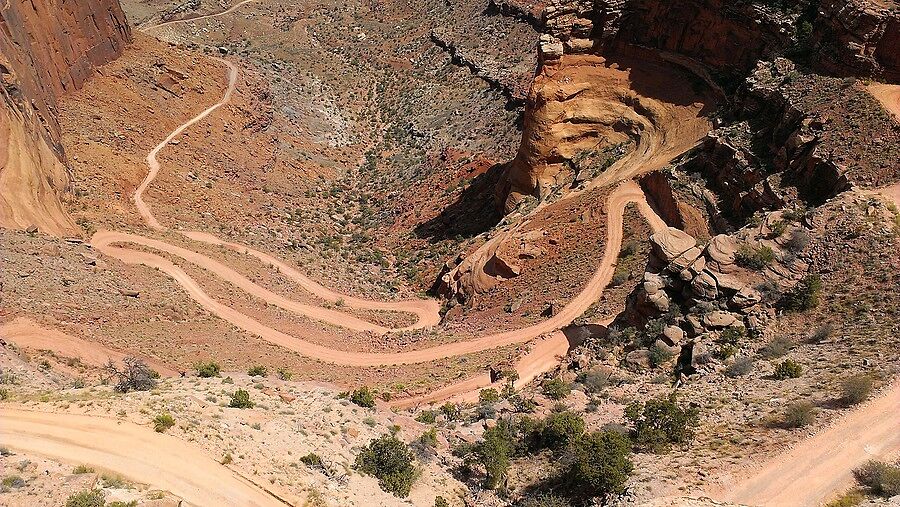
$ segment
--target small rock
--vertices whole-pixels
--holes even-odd
[[[679,326],[670,325],[665,327],[662,333],[662,340],[666,342],[669,346],[680,345],[685,337],[685,333]]]

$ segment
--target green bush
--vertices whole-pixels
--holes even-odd
[[[86,490],[72,495],[68,497],[66,502],[65,507],[104,507],[105,502],[104,493],[100,490]]]
[[[900,466],[878,461],[870,461],[853,471],[854,476],[859,484],[867,488],[874,494],[889,498],[900,494]]]
[[[0,482],[4,488],[20,488],[25,486],[26,482],[20,476],[16,475],[11,475],[3,478]]]
[[[161,433],[172,427],[175,423],[174,419],[171,415],[167,413],[163,413],[156,416],[153,421],[155,431]]]
[[[445,499],[441,496],[437,496],[435,499],[434,503],[434,507],[449,507],[449,504],[446,499]]]
[[[314,453],[309,453],[299,458],[301,462],[308,466],[316,468],[323,468],[323,461],[320,456]]]
[[[255,405],[250,399],[249,393],[245,390],[241,389],[237,389],[232,395],[229,407],[243,409],[247,408],[251,408]]]
[[[438,443],[437,433],[436,428],[432,427],[421,434],[418,440],[420,444],[424,446],[433,448],[437,447]]]
[[[735,254],[735,262],[739,265],[750,269],[761,270],[771,263],[774,259],[774,252],[770,247],[763,245],[756,247],[746,244],[739,247]]]
[[[563,479],[575,496],[588,498],[621,493],[624,489],[624,485],[633,469],[633,465],[629,458],[631,445],[627,437],[613,431],[603,431],[589,434],[577,439],[571,447],[567,459],[563,461],[569,463],[568,469],[563,473]]]
[[[842,389],[842,401],[848,405],[854,405],[865,401],[869,396],[873,388],[873,381],[871,377],[864,374],[860,374],[848,378],[843,382]]]
[[[561,449],[583,435],[585,428],[585,422],[583,418],[574,412],[568,411],[551,413],[544,421],[541,433],[541,439],[544,446],[553,449]]]
[[[440,409],[441,413],[450,421],[458,419],[461,415],[461,408],[457,404],[450,402],[446,402]]]
[[[501,421],[494,427],[490,428],[484,432],[483,439],[476,447],[476,453],[486,472],[486,482],[485,486],[489,489],[495,489],[505,482],[506,475],[510,464],[510,458],[515,448],[515,436],[510,424],[505,421]]]
[[[497,390],[493,388],[489,388],[483,389],[479,392],[479,403],[494,403],[500,401],[500,396]]]
[[[216,362],[212,361],[206,362],[199,362],[195,365],[195,369],[199,377],[205,378],[218,377],[220,373],[220,366]]]
[[[568,396],[571,391],[571,385],[560,378],[557,377],[550,380],[547,380],[542,383],[542,394],[548,398],[556,401],[561,400]]]
[[[115,501],[107,503],[105,507],[137,507],[137,500],[133,500],[128,502],[120,501]]]
[[[813,423],[815,419],[816,413],[814,405],[810,402],[806,401],[801,401],[790,405],[785,409],[784,418],[784,425],[789,428],[798,428],[807,426]]]
[[[649,363],[652,368],[656,368],[668,362],[674,355],[672,351],[668,348],[654,343],[649,349]]]
[[[802,373],[802,366],[796,362],[790,359],[786,359],[777,365],[775,369],[774,376],[775,379],[780,380],[791,379],[800,377]]]
[[[81,474],[94,473],[95,469],[94,468],[87,465],[82,464],[77,466],[73,469],[73,474],[77,475]]]
[[[366,408],[371,408],[375,407],[375,398],[374,393],[368,386],[363,386],[353,391],[350,396],[350,401],[359,406]]]
[[[793,312],[802,312],[813,308],[818,305],[823,285],[820,275],[813,274],[805,277],[798,282],[798,284],[784,294],[783,294],[777,305],[786,311]]]
[[[424,410],[418,414],[415,418],[415,420],[421,423],[428,424],[434,424],[436,420],[436,412],[432,410]]]
[[[419,472],[414,463],[413,455],[406,444],[392,435],[384,435],[374,440],[361,450],[355,461],[354,468],[365,474],[376,477],[382,490],[389,492],[399,497],[406,497],[418,476]]]
[[[249,367],[248,371],[248,375],[252,377],[260,376],[261,377],[267,377],[267,367],[260,365]]]
[[[697,426],[699,419],[699,411],[693,407],[683,407],[678,404],[674,393],[666,397],[655,398],[643,403],[635,401],[627,406],[625,412],[626,419],[632,424],[631,436],[634,443],[637,448],[657,453],[666,452],[674,444],[686,444],[693,438],[693,427]]]

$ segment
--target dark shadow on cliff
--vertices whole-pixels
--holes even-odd
[[[444,208],[439,215],[417,226],[414,231],[418,238],[427,238],[433,242],[459,237],[466,238],[475,236],[492,228],[500,222],[502,215],[495,202],[494,189],[503,173],[504,164],[495,164],[483,174],[479,175],[464,189],[455,202]]]
[[[656,51],[632,46],[621,46],[603,53],[607,66],[615,65],[630,72],[630,88],[642,96],[652,98],[675,105],[686,106],[699,102],[703,104],[700,114],[704,116],[712,116],[718,105],[717,94],[701,77],[679,64],[671,61],[666,61],[658,56]]]

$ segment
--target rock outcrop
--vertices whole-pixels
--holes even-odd
[[[829,73],[841,76],[856,75],[869,75],[893,82],[900,82],[900,7],[895,5],[891,8],[862,0],[822,0],[819,6],[818,15],[812,26],[811,42],[817,67]]]
[[[0,150],[0,226],[25,228],[33,224],[45,232],[61,234],[74,230],[74,225],[62,209],[60,198],[69,185],[69,177],[56,114],[57,99],[65,93],[81,88],[97,67],[117,57],[131,38],[131,32],[118,0],[77,1],[43,0],[28,1],[10,0],[0,10],[0,77],[3,99],[0,105],[0,138],[4,141]]]

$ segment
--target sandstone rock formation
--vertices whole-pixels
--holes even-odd
[[[62,234],[75,228],[62,209],[59,198],[70,184],[55,110],[57,98],[66,92],[79,89],[90,76],[94,69],[119,55],[132,35],[118,0],[79,1],[39,0],[32,2],[10,0],[0,10],[0,81],[2,85],[3,103],[0,107],[0,138],[4,141],[0,150],[0,226],[25,228],[32,224],[49,233]]]

